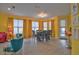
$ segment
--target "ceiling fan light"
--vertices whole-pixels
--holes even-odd
[[[38,14],[38,17],[42,17],[43,19],[43,17],[47,17],[47,13],[42,12]]]
[[[8,11],[12,10],[10,9],[12,8],[8,8]]]

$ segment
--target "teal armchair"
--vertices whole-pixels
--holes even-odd
[[[16,38],[18,39],[14,39],[10,41],[11,45],[10,46],[3,49],[3,50],[5,53],[6,55],[6,52],[13,52],[15,55],[16,53],[17,52],[22,48],[23,44],[23,38]]]

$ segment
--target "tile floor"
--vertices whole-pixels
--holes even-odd
[[[70,50],[66,47],[67,43],[66,45],[66,40],[54,39],[52,39],[46,42],[47,41],[42,42],[38,42],[35,38],[32,38],[28,39],[24,39],[24,41],[22,51],[17,52],[16,54],[19,55],[70,55]],[[9,45],[8,44],[8,42],[4,43],[0,43],[0,55],[4,55],[5,52],[3,52],[4,45],[5,46]],[[7,54],[9,54],[8,52]]]

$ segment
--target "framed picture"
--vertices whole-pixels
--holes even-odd
[[[78,13],[78,5],[79,4],[75,3],[73,4],[72,5],[72,14],[75,15]]]
[[[78,21],[79,21],[78,16],[73,16],[73,26],[77,26],[79,24]]]

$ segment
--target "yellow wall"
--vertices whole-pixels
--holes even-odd
[[[28,20],[28,29],[27,27],[28,31],[28,36],[29,38],[32,37],[32,21],[30,20]]]
[[[24,37],[26,38],[30,38],[32,35],[32,21],[30,20],[25,19],[24,22]]]
[[[54,35],[56,40],[58,37],[58,32],[59,34],[58,29],[59,29],[58,26],[58,17],[56,17],[58,16],[54,17]]]
[[[43,30],[43,21],[41,19],[37,22],[39,22],[39,30]]]
[[[79,55],[79,39],[77,40],[72,38],[72,47],[71,54],[74,55]]]
[[[8,26],[7,28],[8,20],[7,22],[8,17],[7,16],[5,13],[1,13],[0,11],[0,32],[7,32]]]
[[[52,37],[55,38],[55,29],[54,24],[54,20],[55,19],[51,20],[51,27],[52,33]]]

